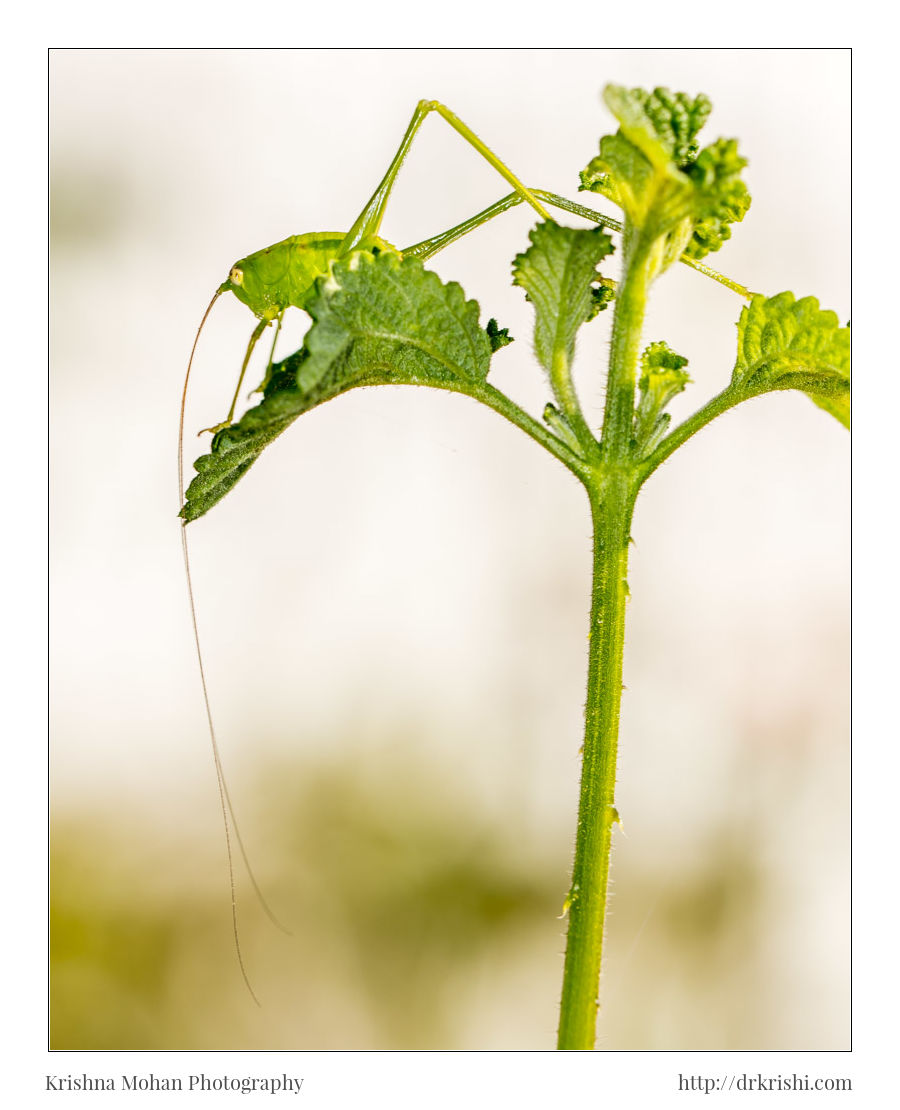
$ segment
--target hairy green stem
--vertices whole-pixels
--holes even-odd
[[[577,452],[579,445],[574,442],[570,444],[523,409],[504,393],[486,381],[477,381],[457,379],[444,382],[431,380],[426,387],[463,395],[475,399],[502,416],[508,421],[519,428],[556,458],[585,485],[591,480],[592,468]],[[383,385],[384,379],[376,374],[358,378],[354,383],[354,388]],[[421,380],[403,378],[396,374],[391,377],[391,384],[425,387]]]
[[[590,500],[594,538],[589,660],[579,812],[571,886],[567,902],[569,921],[557,1044],[560,1049],[590,1049],[594,1048],[613,824],[618,820],[615,804],[616,765],[622,684],[628,553],[632,512],[638,487],[632,447],[635,382],[648,289],[647,246],[638,232],[626,226],[623,272],[616,301],[600,462],[585,483]]]
[[[603,457],[615,469],[632,468],[632,448],[634,401],[643,322],[649,287],[648,259],[650,244],[636,231],[626,224],[623,243],[623,271],[616,297],[601,445]]]
[[[589,482],[591,470],[581,457],[575,453],[569,445],[517,405],[502,392],[486,382],[476,384],[468,383],[465,388],[453,387],[485,404],[517,426],[543,446],[584,483]]]
[[[582,772],[574,865],[567,904],[569,919],[558,1036],[558,1049],[592,1049],[594,1044],[611,847],[612,828],[618,818],[614,802],[623,659],[629,535],[634,496],[630,483],[624,476],[589,488],[594,534],[592,601],[589,634],[589,657]]]

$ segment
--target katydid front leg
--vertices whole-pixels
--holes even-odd
[[[238,380],[227,416],[225,420],[215,425],[201,430],[198,434],[202,435],[205,431],[215,434],[222,429],[228,427],[232,422],[242,383],[255,346],[263,331],[271,321],[263,319],[258,324],[251,335],[246,351]]]

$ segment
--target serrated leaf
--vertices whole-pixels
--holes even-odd
[[[479,324],[477,301],[466,301],[462,288],[453,282],[447,284],[415,258],[402,260],[396,255],[359,252],[343,264],[334,264],[327,279],[319,279],[317,298],[307,307],[315,322],[305,341],[310,357],[303,362],[298,379],[302,389],[311,389],[339,363],[351,374],[363,367],[381,366],[405,380],[450,381],[485,378],[489,369],[491,349],[488,336]]]
[[[513,260],[513,282],[524,289],[527,298],[535,307],[535,350],[539,361],[552,377],[561,365],[566,373],[573,359],[576,334],[581,325],[594,317],[610,299],[608,282],[604,282],[597,270],[598,263],[613,251],[611,239],[601,228],[573,229],[548,221],[539,224],[529,233],[530,247]]]
[[[478,303],[467,299],[458,283],[445,283],[416,259],[401,259],[396,255],[361,252],[331,267],[328,275],[320,278],[307,308],[314,322],[300,351],[274,366],[262,402],[247,412],[239,422],[216,433],[209,452],[194,463],[197,474],[189,486],[181,515],[187,522],[199,518],[229,492],[267,446],[300,415],[355,386],[383,384],[419,384],[466,391],[466,385],[485,380],[490,364],[492,341],[480,324]]]
[[[738,353],[731,381],[749,396],[771,390],[795,388],[807,393],[814,402],[849,427],[850,393],[850,327],[841,327],[835,312],[820,309],[817,298],[807,297],[797,300],[791,292],[783,292],[769,299],[757,294],[742,311],[738,324]]]
[[[818,406],[835,417],[845,428],[850,429],[850,412],[851,404],[849,390],[842,395],[826,396],[807,393],[811,400]]]

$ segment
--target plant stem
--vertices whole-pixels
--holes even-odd
[[[648,257],[651,244],[645,241],[641,234],[626,223],[623,239],[623,270],[616,296],[601,445],[602,455],[608,466],[618,471],[632,469],[634,465],[632,448],[634,399],[642,329],[650,281],[648,274]]]
[[[594,1047],[603,936],[607,895],[612,825],[619,819],[614,805],[618,732],[622,682],[625,612],[628,589],[626,579],[631,514],[634,499],[628,483],[620,481],[589,489],[594,530],[594,546],[589,658],[582,774],[574,865],[568,902],[569,924],[563,983],[558,1041],[559,1049],[590,1049]]]
[[[589,658],[582,773],[572,884],[567,901],[569,924],[562,991],[558,1045],[559,1049],[590,1049],[594,1048],[610,857],[612,828],[618,819],[614,802],[623,663],[628,554],[631,519],[638,486],[632,439],[636,371],[648,290],[648,246],[638,232],[626,225],[623,272],[616,300],[600,460],[585,483],[590,501],[594,536]]]
[[[526,432],[533,439],[544,447],[570,470],[583,484],[590,480],[591,468],[576,452],[574,448],[541,424],[517,405],[501,391],[486,382],[466,383],[466,388],[458,390],[480,401]]]

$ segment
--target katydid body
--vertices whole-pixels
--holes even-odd
[[[240,390],[252,352],[265,327],[274,320],[280,324],[287,307],[304,308],[319,278],[327,274],[332,263],[357,251],[388,251],[425,260],[464,235],[518,204],[528,203],[543,220],[551,219],[546,204],[593,221],[597,224],[621,232],[622,223],[553,193],[526,187],[486,145],[448,108],[436,101],[422,100],[417,106],[399,146],[381,182],[347,233],[314,232],[295,235],[237,261],[211,301],[230,291],[260,319],[248,343],[235,392],[226,419],[205,431],[217,432],[232,423]],[[429,239],[400,250],[378,235],[390,193],[417,131],[430,112],[440,114],[515,190],[469,219]],[[687,258],[682,260],[746,296],[749,291],[698,262]],[[265,377],[259,389],[267,384],[274,354],[273,342]]]
[[[224,421],[206,430],[214,433],[232,422],[241,387],[252,352],[264,329],[275,320],[279,326],[288,307],[303,308],[314,289],[316,280],[327,273],[331,262],[340,257],[346,237],[340,233],[314,232],[292,236],[236,262],[215,295],[231,292],[258,317],[259,322],[251,335],[229,411]],[[371,251],[396,250],[376,235],[362,241],[358,249]],[[273,359],[275,345],[273,341],[265,378],[259,388],[264,390]]]
[[[316,279],[326,273],[331,262],[340,256],[345,237],[342,233],[316,232],[292,236],[235,263],[219,292],[231,291],[261,319],[273,320],[288,306],[303,308]],[[373,237],[360,244],[357,249],[382,250],[396,250],[381,238]]]

